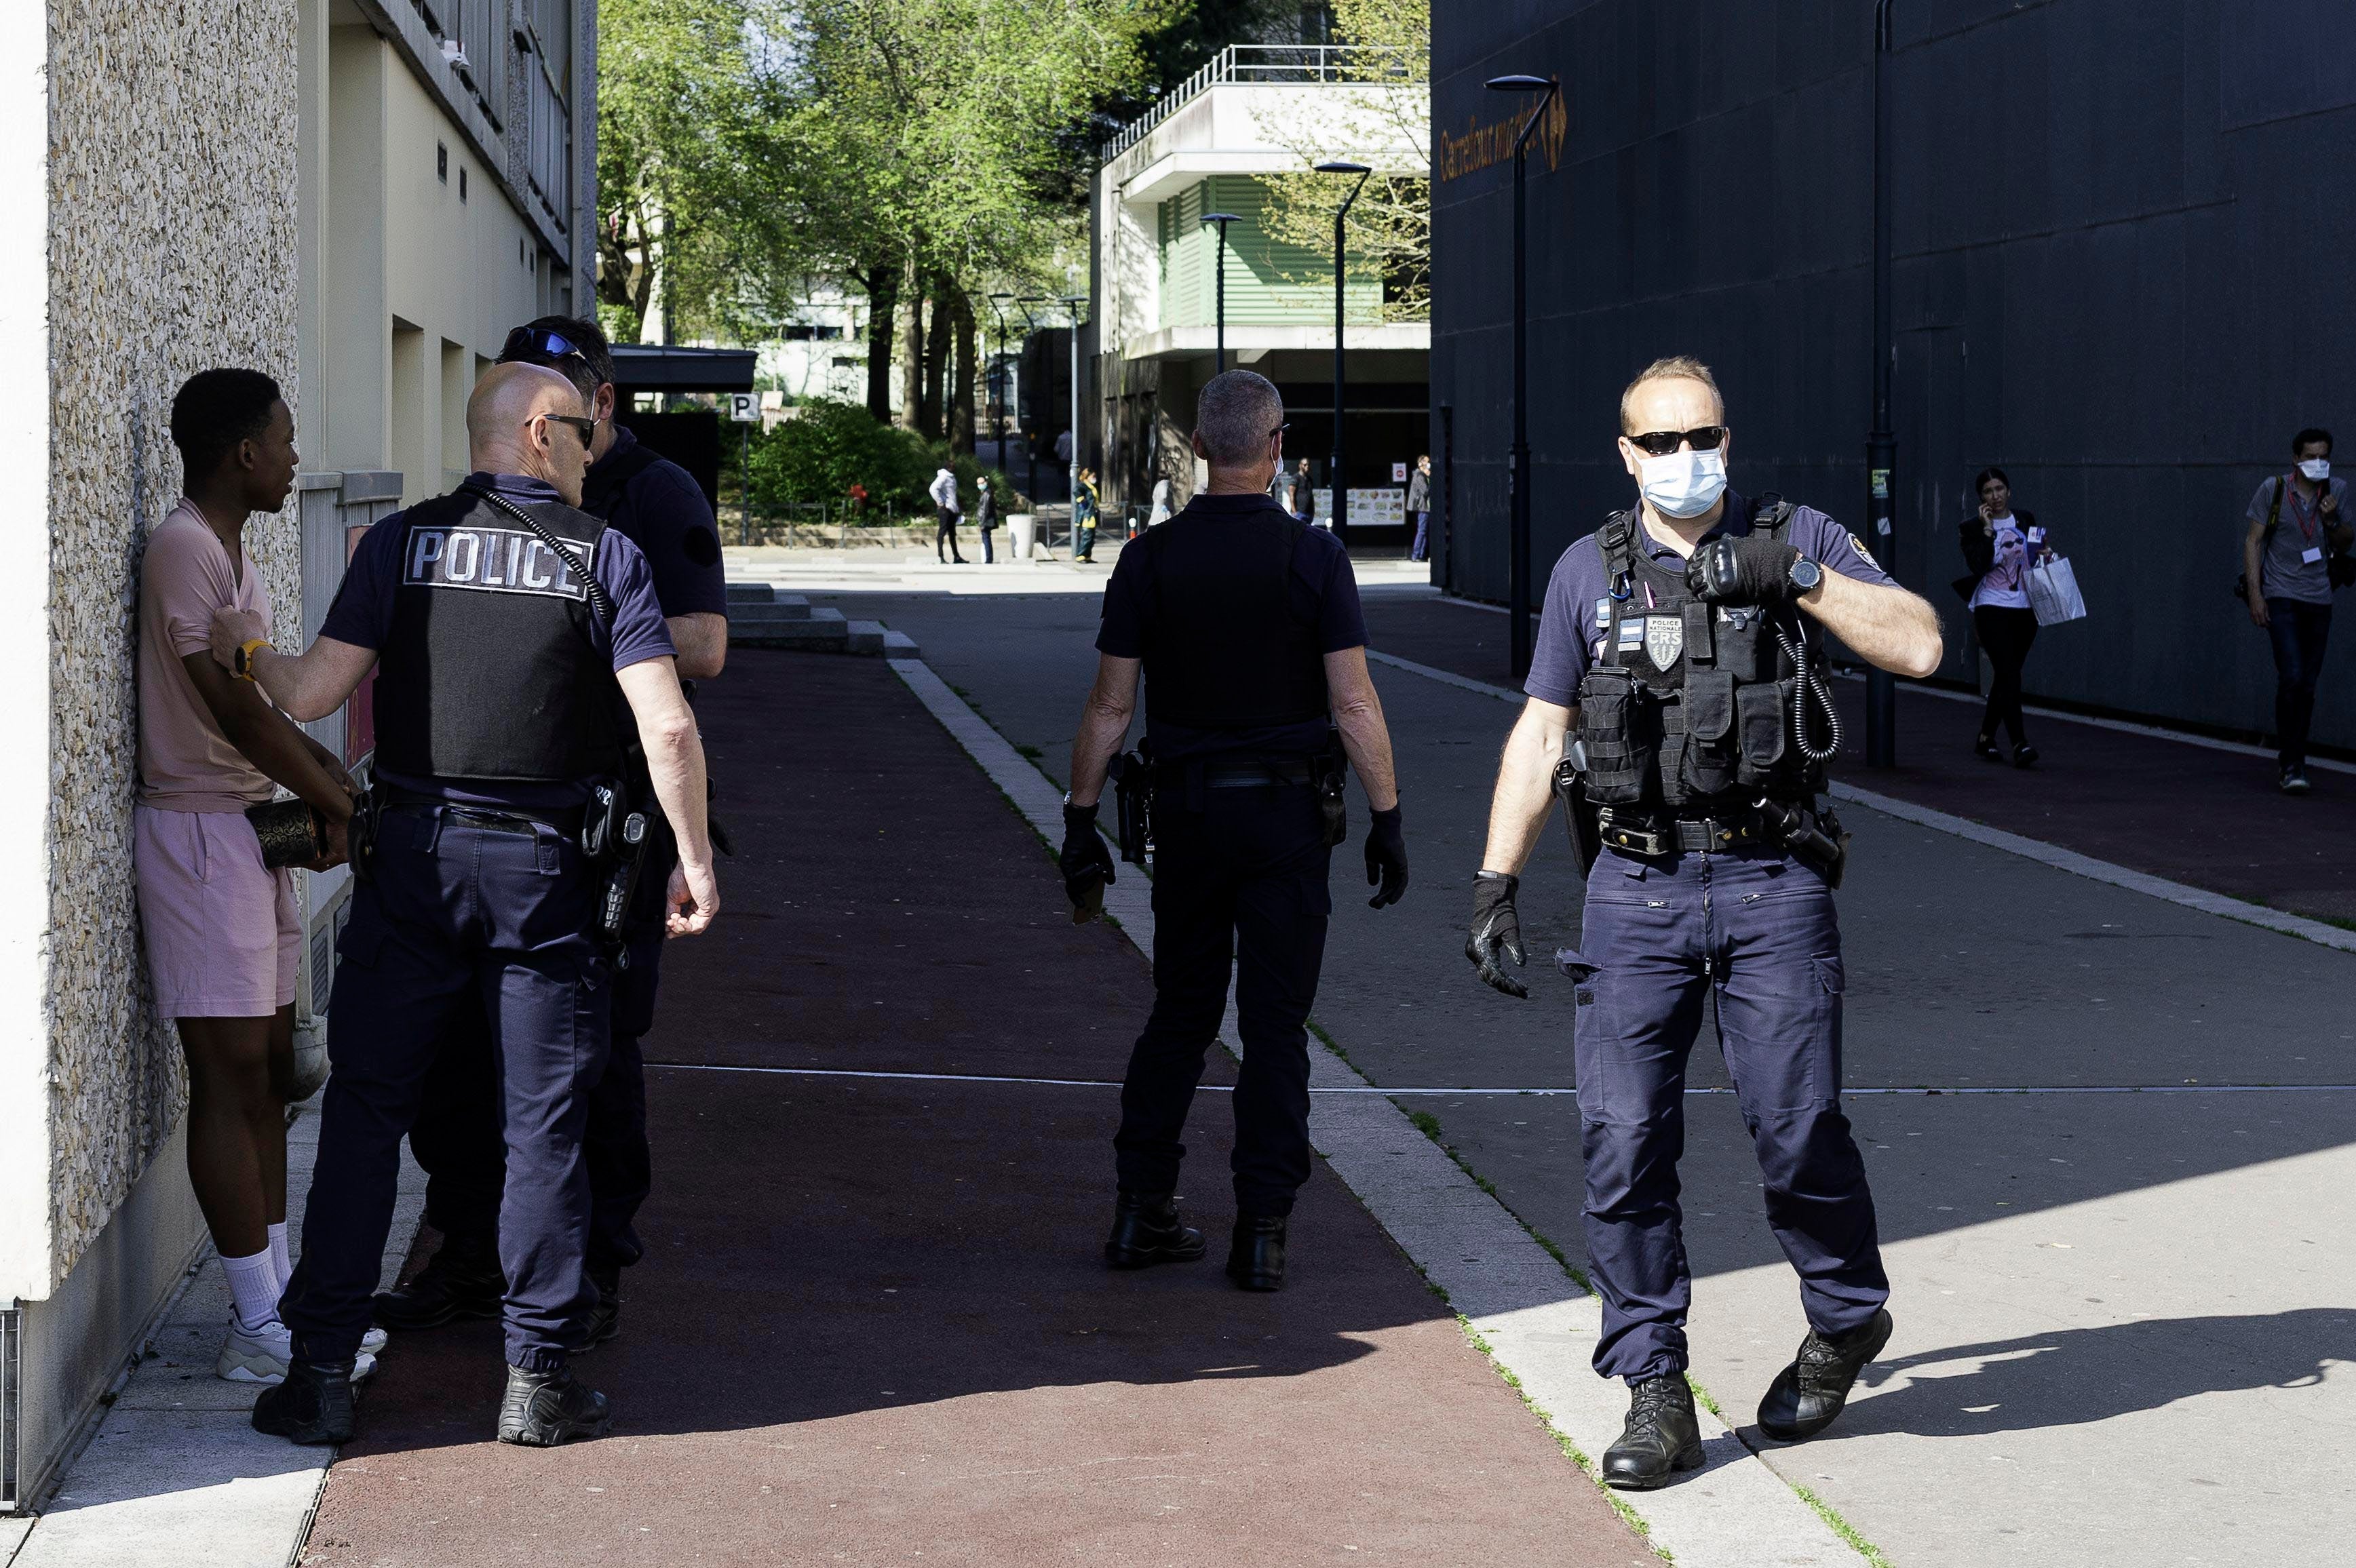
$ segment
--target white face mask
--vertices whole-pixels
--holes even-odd
[[[2308,479],[2319,483],[2328,480],[2330,475],[2331,466],[2329,459],[2319,458],[2301,462],[2298,465],[2300,473]]]
[[[1640,486],[1644,499],[1663,515],[1682,519],[1701,516],[1716,505],[1727,486],[1723,452],[1715,449],[1707,451],[1682,450],[1664,456],[1645,456],[1640,459]]]

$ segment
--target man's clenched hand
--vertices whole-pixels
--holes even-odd
[[[1064,807],[1066,837],[1057,861],[1074,910],[1074,922],[1077,924],[1102,912],[1104,888],[1116,880],[1114,859],[1105,840],[1097,830],[1098,807],[1067,804]]]
[[[1764,534],[1717,538],[1697,550],[1687,564],[1686,578],[1690,590],[1707,601],[1772,606],[1788,602],[1796,592],[1789,573],[1802,553],[1794,548]]]
[[[1465,952],[1483,982],[1509,996],[1526,999],[1526,987],[1504,969],[1499,957],[1507,955],[1516,966],[1526,965],[1526,955],[1521,940],[1515,900],[1518,877],[1483,870],[1476,875],[1474,888],[1474,912]]]
[[[1403,834],[1402,808],[1395,805],[1390,810],[1373,812],[1365,848],[1368,886],[1379,888],[1368,905],[1376,909],[1399,901],[1408,883],[1408,869]]]

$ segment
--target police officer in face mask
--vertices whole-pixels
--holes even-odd
[[[619,825],[597,809],[625,771],[625,728],[634,724],[680,858],[665,894],[669,933],[699,933],[716,912],[702,754],[644,558],[628,539],[577,508],[592,430],[578,392],[559,372],[509,363],[486,372],[466,408],[474,470],[461,489],[387,517],[362,539],[316,642],[299,657],[271,650],[252,617],[223,612],[213,623],[213,653],[299,720],[332,713],[375,667],[376,773],[353,840],[357,891],[330,1015],[331,1075],[298,1264],[282,1306],[294,1350],[287,1379],[255,1404],[255,1428],[302,1443],[344,1443],[353,1435],[350,1378],[390,1226],[400,1141],[416,1117],[437,1047],[455,1019],[477,1008],[488,1015],[507,1157],[498,1232],[509,1372],[498,1437],[540,1446],[605,1432],[606,1399],[573,1378],[568,1364],[597,1298],[584,1270],[591,1193],[583,1150],[589,1087],[605,1069],[616,933],[600,916],[628,901]]]
[[[1119,1269],[1201,1258],[1205,1243],[1175,1210],[1184,1119],[1224,1012],[1232,966],[1244,1060],[1234,1100],[1236,1222],[1226,1271],[1241,1289],[1277,1290],[1283,1283],[1287,1218],[1310,1168],[1307,1017],[1317,987],[1330,904],[1329,859],[1344,837],[1344,758],[1357,770],[1373,813],[1365,858],[1377,909],[1403,895],[1408,869],[1390,741],[1365,656],[1365,631],[1349,557],[1332,535],[1290,516],[1267,494],[1280,459],[1284,413],[1276,387],[1254,372],[1219,374],[1201,389],[1193,449],[1208,465],[1207,492],[1123,549],[1105,593],[1097,676],[1075,743],[1061,865],[1076,912],[1098,908],[1115,866],[1096,822],[1108,765],[1129,731],[1141,667],[1147,694],[1147,752],[1154,852],[1154,1006],[1128,1065],[1115,1147],[1119,1196],[1106,1260]]]
[[[1501,961],[1524,962],[1515,901],[1518,875],[1562,785],[1588,882],[1580,948],[1560,956],[1576,983],[1575,1065],[1584,1136],[1586,1245],[1603,1314],[1594,1368],[1630,1384],[1633,1403],[1622,1438],[1604,1455],[1603,1479],[1617,1488],[1650,1489],[1702,1463],[1683,1331],[1691,1292],[1677,1198],[1686,1062],[1708,1001],[1715,1000],[1722,1050],[1762,1169],[1769,1225],[1799,1275],[1807,1336],[1759,1407],[1758,1424],[1782,1441],[1813,1436],[1837,1416],[1856,1376],[1890,1336],[1888,1291],[1862,1161],[1839,1104],[1842,960],[1833,903],[1846,840],[1820,794],[1839,732],[1817,667],[1825,629],[1876,666],[1920,677],[1940,662],[1941,630],[1929,604],[1893,583],[1859,540],[1821,513],[1726,488],[1729,434],[1720,393],[1706,366],[1682,357],[1653,364],[1623,393],[1619,451],[1642,500],[1567,550],[1554,570],[1522,712],[1501,763],[1467,951],[1486,983],[1516,997],[1528,994]]]

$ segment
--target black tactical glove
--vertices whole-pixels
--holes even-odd
[[[1476,965],[1481,980],[1506,995],[1526,999],[1526,987],[1502,968],[1500,955],[1509,956],[1516,966],[1526,965],[1526,955],[1522,944],[1515,899],[1519,881],[1516,876],[1483,871],[1475,875],[1474,912],[1466,945],[1466,956]]]
[[[1097,829],[1098,805],[1080,806],[1066,802],[1063,809],[1066,835],[1057,862],[1074,909],[1074,923],[1079,923],[1102,912],[1105,887],[1116,880],[1115,863],[1108,845]]]
[[[1797,591],[1789,574],[1802,552],[1765,534],[1717,538],[1696,551],[1687,563],[1685,578],[1690,590],[1706,601],[1772,606],[1789,602]]]
[[[1379,891],[1369,901],[1369,907],[1378,909],[1399,901],[1408,883],[1408,866],[1404,844],[1402,808],[1397,805],[1386,811],[1373,812],[1365,848],[1368,886],[1379,885]]]

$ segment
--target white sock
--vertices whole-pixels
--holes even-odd
[[[291,1285],[292,1267],[289,1252],[287,1224],[284,1221],[267,1226],[268,1249],[281,1294]]]
[[[267,1248],[249,1256],[221,1258],[232,1294],[239,1326],[248,1333],[255,1333],[277,1319],[277,1302],[281,1294],[271,1253]]]

